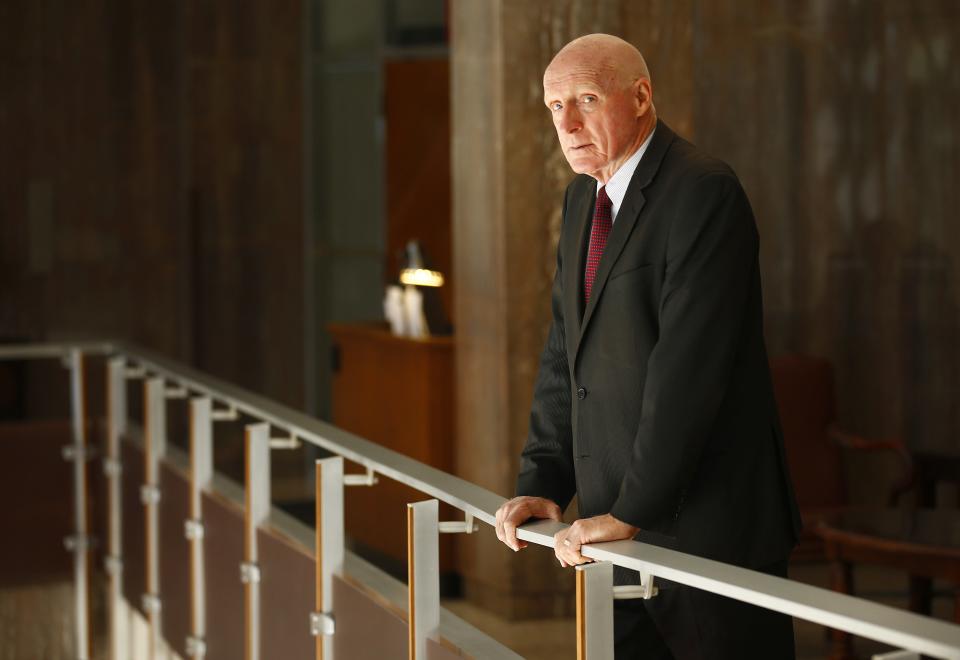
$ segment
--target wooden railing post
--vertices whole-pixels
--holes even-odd
[[[126,618],[121,607],[123,577],[122,572],[122,508],[120,442],[126,428],[127,415],[125,361],[121,356],[108,359],[106,370],[107,431],[105,455],[103,461],[103,468],[107,483],[107,498],[108,518],[106,554],[104,558],[104,567],[108,577],[110,649],[110,660],[126,660],[122,644],[126,637]]]
[[[426,640],[435,635],[439,626],[439,541],[438,500],[432,499],[426,501],[408,504],[407,514],[408,534],[408,642],[410,660],[426,660]]]
[[[244,527],[244,561],[240,567],[241,580],[244,584],[245,602],[245,629],[246,633],[245,660],[260,660],[260,571],[258,563],[257,530],[268,518],[270,507],[270,449],[269,424],[263,423],[246,425],[245,434],[245,490]]]
[[[342,572],[344,552],[343,461],[341,457],[316,460],[316,491],[315,532],[316,590],[315,609],[310,618],[310,630],[316,637],[316,660],[332,660],[334,656],[334,642],[335,622],[333,610],[333,576]]]
[[[210,397],[194,397],[189,403],[190,437],[190,490],[189,517],[184,524],[184,533],[190,544],[191,624],[191,632],[186,641],[186,652],[196,660],[206,655],[206,587],[203,545],[204,541],[204,527],[202,511],[202,492],[211,485],[213,472],[212,425],[212,403]]]

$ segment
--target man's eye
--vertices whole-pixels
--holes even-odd
[[[557,111],[561,109],[562,108],[562,104],[558,102],[550,103],[550,107],[549,105],[551,111]]]
[[[587,104],[593,103],[597,100],[595,96],[589,95],[583,97],[582,102],[582,103]]]

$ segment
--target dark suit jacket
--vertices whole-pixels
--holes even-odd
[[[748,567],[761,567],[786,558],[796,541],[800,524],[783,445],[763,337],[757,229],[748,200],[733,171],[723,162],[707,157],[660,122],[632,178],[607,243],[588,304],[583,308],[583,277],[597,182],[585,174],[576,177],[566,190],[552,299],[552,320],[535,387],[528,438],[522,457],[517,494],[547,497],[565,508],[577,493],[580,518],[608,513],[643,530],[636,538],[695,554]]]

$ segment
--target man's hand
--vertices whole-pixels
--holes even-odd
[[[586,544],[632,538],[640,529],[619,520],[608,514],[598,516],[577,520],[569,527],[557,533],[554,538],[555,542],[555,554],[562,567],[581,564],[594,561],[585,557],[580,552],[581,546]]]
[[[516,528],[531,518],[551,519],[557,521],[561,521],[562,513],[558,505],[551,500],[543,498],[527,496],[521,496],[508,500],[496,511],[496,531],[498,539],[515,551],[519,550],[527,546],[526,542],[516,539]]]

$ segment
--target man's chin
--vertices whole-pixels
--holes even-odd
[[[586,174],[590,175],[600,169],[600,165],[592,159],[568,159],[568,163],[573,171],[578,174]]]

